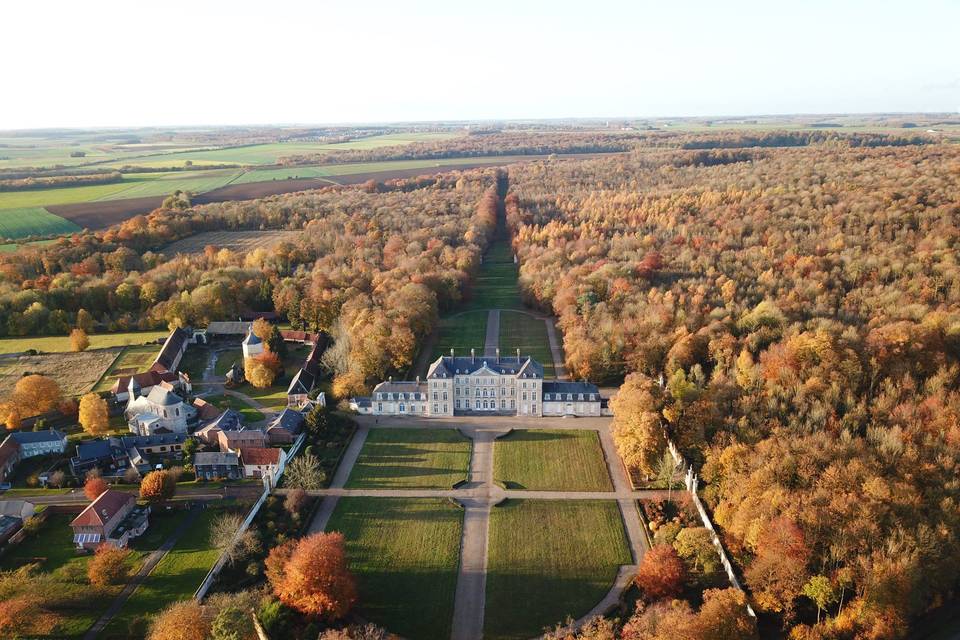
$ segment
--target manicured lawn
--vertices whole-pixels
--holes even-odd
[[[613,490],[598,434],[591,430],[518,430],[496,440],[494,451],[494,478],[512,489],[570,491],[609,491]]]
[[[374,429],[370,431],[347,484],[351,488],[386,488],[390,489],[435,488],[445,489],[466,478],[471,456],[471,441],[454,430],[410,429]]]
[[[242,365],[242,353],[239,346],[233,349],[218,352],[214,371],[217,376],[225,376],[227,372],[234,363]]]
[[[613,584],[620,566],[632,562],[616,501],[519,501],[511,500],[492,510],[490,525],[484,637],[494,639],[524,639],[536,636],[569,616],[575,619],[586,613],[601,600]]]
[[[364,618],[412,640],[432,640],[450,637],[462,526],[462,510],[443,500],[432,499],[341,498],[326,530],[344,533],[351,566],[359,581],[359,598],[358,613]]]
[[[143,584],[133,593],[104,631],[103,638],[125,638],[132,622],[141,617],[150,617],[174,601],[190,598],[199,586],[205,576],[219,556],[219,552],[209,546],[209,528],[214,518],[223,511],[216,509],[206,509],[197,518],[168,554],[163,558]]]
[[[190,377],[191,381],[196,382],[202,380],[204,371],[206,369],[210,355],[210,350],[204,347],[195,345],[191,345],[184,354],[178,366],[179,370],[184,372]]]
[[[235,390],[256,400],[264,406],[274,410],[279,411],[287,406],[287,395],[286,391],[289,384],[289,379],[279,379],[281,384],[276,384],[266,389],[258,389],[247,383],[235,389]]]
[[[70,340],[68,336],[32,336],[0,339],[0,353],[14,353],[34,349],[45,352],[66,352],[71,351]],[[169,335],[169,331],[147,331],[145,332],[136,332],[93,334],[89,336],[90,342],[90,349],[98,349],[117,346],[134,345],[139,345],[165,338]],[[154,350],[154,356],[159,350],[161,345],[157,344]]]
[[[242,417],[245,424],[261,421],[265,419],[264,414],[234,396],[224,394],[223,395],[210,396],[203,398],[208,402],[223,410],[230,408],[238,412]]]
[[[513,252],[508,242],[501,240],[492,244],[485,255],[470,293],[470,298],[463,307],[464,310],[485,309],[522,309],[523,305],[519,297],[518,280],[518,267],[513,262]]]
[[[545,322],[541,319],[514,311],[500,311],[499,343],[502,353],[508,355],[515,354],[517,348],[520,348],[522,356],[531,356],[543,365],[545,378],[554,377],[555,371]]]
[[[48,514],[41,529],[36,535],[10,547],[0,558],[0,570],[12,570],[32,562],[40,562],[40,569],[47,572],[52,572],[68,565],[78,565],[85,568],[88,561],[87,556],[78,555],[73,544],[73,532],[69,525],[75,515],[68,514]],[[10,495],[7,491],[4,496]]]
[[[463,313],[441,320],[439,324],[439,336],[432,355],[431,362],[441,356],[448,356],[451,348],[455,349],[455,354],[460,356],[469,355],[471,347],[480,355],[484,352],[488,312],[483,310]]]

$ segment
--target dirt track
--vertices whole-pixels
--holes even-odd
[[[549,156],[536,156],[518,157],[504,157],[503,162],[478,162],[465,159],[463,163],[449,164],[433,167],[389,170],[328,177],[267,181],[230,185],[194,196],[193,203],[200,204],[253,199],[286,193],[321,188],[335,184],[360,184],[372,179],[379,182],[400,178],[407,178],[482,167],[496,167],[526,161],[545,159]],[[165,197],[157,196],[59,205],[46,207],[48,211],[71,221],[81,227],[89,229],[102,229],[121,222],[136,215],[147,213],[160,206]],[[601,154],[572,154],[558,157],[579,159]]]

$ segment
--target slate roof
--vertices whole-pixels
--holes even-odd
[[[0,467],[4,466],[13,458],[18,458],[21,452],[20,445],[8,435],[0,445]]]
[[[130,502],[135,500],[134,494],[108,489],[102,493],[71,522],[71,526],[102,526]]]
[[[418,392],[424,394],[424,400],[426,397],[428,386],[426,382],[406,381],[386,381],[380,383],[374,387],[374,393],[414,393]]]
[[[239,466],[239,457],[237,453],[233,452],[199,452],[194,454],[194,466],[222,465],[231,466]]]
[[[253,345],[262,344],[262,341],[252,330],[248,332],[246,337],[243,341],[243,345]]]
[[[119,446],[120,443],[114,439],[98,440],[79,442],[76,449],[77,453],[77,458],[82,461],[87,460],[94,460],[113,456],[115,446]]]
[[[171,391],[159,386],[154,386],[146,397],[152,403],[159,406],[171,406],[182,403],[184,401],[180,397]]]
[[[304,422],[304,417],[302,413],[293,410],[289,408],[285,408],[269,425],[268,428],[282,428],[294,434],[299,432]]]
[[[217,428],[223,431],[239,431],[242,427],[242,416],[236,410],[228,409],[222,413],[205,428],[210,427]]]
[[[66,436],[62,433],[56,430],[43,430],[35,432],[15,432],[10,434],[10,437],[14,439],[19,445],[46,442],[58,442],[63,440]]]
[[[287,391],[287,395],[302,394],[309,393],[314,387],[315,380],[314,376],[309,373],[305,369],[301,368],[295,375],[291,381]]]
[[[173,370],[175,361],[177,357],[185,347],[191,337],[187,332],[180,328],[176,328],[170,334],[164,343],[153,364],[162,366],[164,370]]]
[[[141,448],[146,447],[162,445],[166,445],[183,444],[187,438],[186,434],[180,433],[168,433],[164,434],[158,434],[142,436],[124,436],[120,438],[123,448],[128,449],[135,447]]]
[[[557,393],[564,394],[596,394],[599,401],[599,390],[596,384],[585,382],[553,381],[545,381],[542,386],[542,390],[544,394],[553,394]]]
[[[427,378],[448,378],[457,375],[469,375],[485,367],[498,375],[508,375],[532,378],[543,378],[543,367],[535,360],[529,357],[503,356],[499,358],[482,356],[442,356],[431,364]]]
[[[209,323],[207,327],[207,333],[211,334],[230,335],[239,335],[246,334],[252,326],[252,322],[236,321],[215,321]]]

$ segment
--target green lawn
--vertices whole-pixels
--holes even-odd
[[[15,206],[0,208],[0,238],[18,239],[36,235],[53,235],[73,233],[82,230],[79,226],[66,219],[49,212],[43,207],[34,205],[20,206]]]
[[[242,417],[244,424],[261,421],[265,419],[264,414],[234,396],[223,394],[222,395],[208,396],[203,399],[222,410],[232,409],[238,412]]]
[[[181,359],[178,369],[186,373],[190,378],[194,382],[202,380],[203,374],[209,360],[210,352],[208,348],[196,345],[189,346]]]
[[[105,630],[102,637],[109,638],[126,638],[131,625],[137,618],[152,616],[174,601],[191,597],[219,556],[219,552],[209,546],[209,528],[214,518],[223,511],[216,509],[206,509],[197,518],[166,556],[158,564],[146,580],[130,597]]]
[[[214,369],[215,375],[220,376],[225,376],[227,372],[234,363],[239,363],[242,367],[242,352],[239,346],[233,349],[218,352],[217,359]]]
[[[117,378],[147,371],[156,358],[162,346],[155,344],[139,346],[127,346],[105,373],[98,384],[94,387],[94,391],[106,391],[112,387]]]
[[[490,525],[484,637],[494,639],[527,639],[542,633],[545,628],[564,621],[569,616],[575,619],[585,614],[602,599],[614,583],[620,565],[630,564],[631,558],[616,501],[519,501],[511,500],[492,510]]]
[[[502,354],[514,354],[519,347],[522,355],[532,357],[543,365],[545,378],[551,378],[556,375],[545,322],[541,319],[537,318],[515,311],[501,311],[500,316],[499,339]]]
[[[30,336],[0,339],[0,353],[12,353],[24,351],[31,349],[50,353],[71,351],[69,336]],[[142,345],[168,336],[170,331],[153,331],[95,334],[90,334],[90,349],[95,349],[128,345]],[[154,356],[160,349],[160,345],[152,345],[154,349]]]
[[[432,499],[341,498],[327,527],[327,531],[340,531],[345,535],[351,566],[359,581],[359,615],[411,640],[431,640],[450,637],[462,527],[462,510],[443,500]]]
[[[447,489],[457,482],[466,479],[470,462],[472,446],[471,441],[455,430],[411,429],[371,429],[347,484],[349,488],[423,489],[430,488]]]
[[[39,562],[41,570],[49,572],[56,571],[68,565],[79,565],[85,568],[88,561],[86,556],[77,555],[73,541],[73,532],[68,525],[75,516],[70,514],[48,514],[43,525],[37,534],[19,544],[13,545],[0,557],[0,570],[12,570],[31,562]],[[9,492],[2,494],[7,497]]]
[[[514,489],[569,491],[609,491],[613,490],[598,434],[591,430],[518,430],[496,440],[494,451],[494,478]]]
[[[524,309],[523,305],[519,297],[518,280],[518,267],[513,262],[513,253],[508,241],[500,240],[491,244],[484,258],[470,293],[470,298],[463,307],[465,310],[484,309]]]
[[[442,319],[439,324],[439,336],[431,358],[431,362],[442,355],[449,355],[451,347],[455,350],[456,355],[469,355],[471,348],[476,349],[478,354],[482,354],[485,346],[486,327],[488,315],[487,311],[473,311],[459,314],[449,318]]]

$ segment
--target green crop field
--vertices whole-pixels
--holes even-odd
[[[503,354],[514,354],[519,347],[523,356],[531,356],[543,365],[545,378],[555,377],[555,370],[546,327],[544,320],[514,311],[500,311],[499,344]]]
[[[592,430],[524,430],[515,431],[495,441],[494,478],[511,489],[573,491],[612,491],[613,489],[597,432]]]
[[[0,238],[18,239],[36,235],[49,235],[74,233],[81,230],[79,226],[70,221],[49,212],[41,206],[16,206],[6,209],[4,204],[0,204]],[[14,250],[18,247],[14,245],[8,250]],[[7,194],[0,194],[0,202],[2,202],[2,196]]]
[[[583,615],[599,602],[613,585],[620,566],[632,562],[616,501],[562,501],[510,500],[492,509],[490,525],[484,637],[494,639],[527,639],[541,634],[545,628],[571,617],[575,619]]]
[[[70,340],[68,336],[29,336],[25,337],[6,338],[0,339],[0,353],[16,353],[33,349],[39,351],[51,353],[58,352],[66,352],[71,350]],[[94,334],[89,335],[90,343],[89,349],[99,349],[117,346],[138,345],[155,342],[159,339],[164,339],[169,335],[169,331],[145,331],[141,332],[133,332]],[[154,345],[154,353],[160,350],[160,345]]]
[[[347,484],[348,488],[378,488],[395,489],[432,488],[447,489],[457,482],[466,479],[471,456],[471,441],[455,430],[421,429],[411,428],[407,429],[374,429],[370,431]]]
[[[340,498],[326,531],[340,531],[345,537],[352,570],[358,576],[359,588],[358,614],[365,618],[411,640],[430,640],[450,637],[459,559],[463,511],[444,500],[430,499]]]
[[[468,355],[471,348],[476,349],[478,354],[482,354],[484,349],[488,311],[475,311],[458,314],[440,321],[438,338],[431,361],[442,355],[449,355],[450,349],[454,349],[456,355]]]

